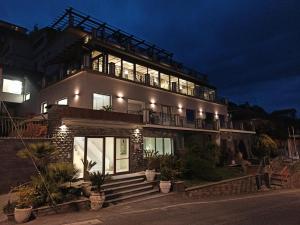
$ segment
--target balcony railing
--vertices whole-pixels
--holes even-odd
[[[47,137],[48,132],[48,121],[45,119],[38,118],[34,119],[23,118],[17,117],[9,118],[11,117],[5,117],[1,116],[0,119],[0,138],[17,137],[22,136],[20,137],[31,138],[43,138]]]
[[[254,124],[250,121],[221,121],[220,124],[220,128],[223,129],[227,129],[240,130],[251,131],[255,131],[255,129]]]
[[[192,121],[187,119],[186,117],[181,116],[174,114],[155,113],[151,113],[149,114],[149,118],[146,118],[145,117],[147,117],[147,113],[144,113],[144,120],[145,123],[150,124],[156,125],[167,126],[179,127],[188,128],[198,129],[213,130],[218,130],[219,128],[218,121],[211,121],[200,119],[196,119]]]

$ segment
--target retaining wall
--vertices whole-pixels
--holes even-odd
[[[186,189],[186,193],[189,197],[198,198],[205,198],[222,196],[235,195],[241,194],[252,193],[257,192],[256,182],[255,180],[255,176],[245,176],[237,178],[231,179],[230,179],[205,185],[196,186],[192,187]]]

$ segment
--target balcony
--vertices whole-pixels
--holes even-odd
[[[149,111],[145,110],[143,114],[143,122],[151,126],[152,125],[156,126],[155,125],[167,127],[172,127],[183,128],[194,129],[205,130],[218,131],[219,129],[219,125],[218,121],[211,121],[204,119],[202,119],[198,118],[193,121],[190,121],[185,117],[175,114],[169,114],[153,112],[149,113]]]
[[[250,121],[220,121],[220,129],[231,130],[248,131],[255,132],[255,128],[253,123]]]

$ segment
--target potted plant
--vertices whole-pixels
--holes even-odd
[[[83,175],[84,180],[82,184],[82,188],[83,194],[84,196],[89,197],[91,193],[91,187],[92,189],[90,178],[90,172],[93,167],[97,164],[96,162],[87,160],[86,159],[85,163],[83,159],[81,160],[84,166],[84,170]]]
[[[102,207],[105,200],[105,195],[104,191],[102,191],[101,187],[105,180],[106,176],[98,171],[99,172],[96,172],[90,173],[89,178],[91,182],[92,186],[91,193],[89,198],[90,200],[91,209],[94,210],[98,210]]]
[[[17,189],[18,199],[17,204],[14,210],[14,217],[16,222],[19,223],[24,223],[28,221],[32,213],[32,209],[33,201],[35,198],[35,190],[33,187],[27,186],[22,186]]]
[[[167,166],[162,166],[160,172],[160,189],[162,193],[169,193],[171,188],[171,181],[173,178],[173,170]]]
[[[147,164],[147,168],[145,172],[146,179],[149,183],[150,182],[154,181],[156,175],[156,171],[155,170],[156,164],[158,160],[158,152],[153,150],[145,150],[145,157]]]

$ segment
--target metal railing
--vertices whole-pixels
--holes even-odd
[[[1,116],[0,119],[0,138],[14,137],[18,137],[18,133],[21,137],[32,138],[37,138],[48,137],[48,122],[46,119],[36,118],[29,119],[25,118],[15,117],[11,118],[9,117]]]
[[[255,131],[255,129],[253,123],[249,121],[221,121],[220,124],[220,128],[225,129],[244,130],[247,131]]]

